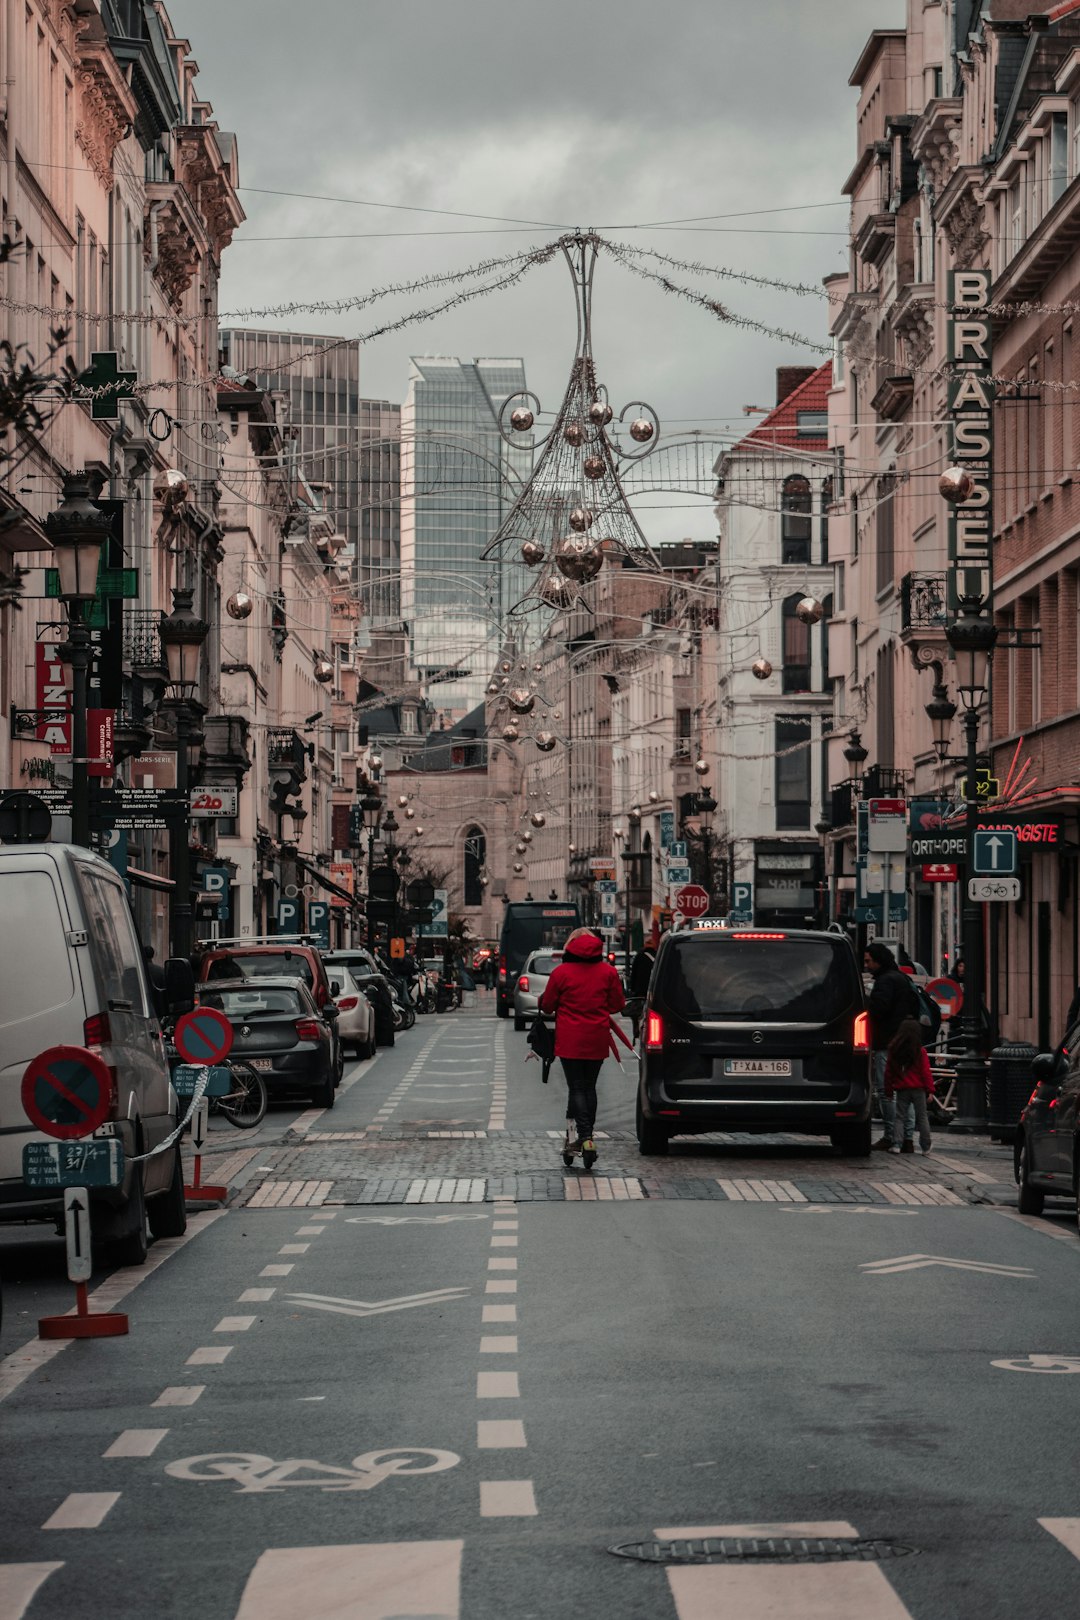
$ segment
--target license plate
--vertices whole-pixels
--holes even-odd
[[[728,1059],[724,1061],[724,1075],[740,1076],[747,1075],[773,1077],[790,1076],[792,1071],[791,1060],[787,1059],[768,1060],[764,1059]]]
[[[271,1059],[267,1058],[248,1058],[244,1060],[249,1063],[252,1068],[261,1071],[268,1071],[272,1070],[273,1064]]]

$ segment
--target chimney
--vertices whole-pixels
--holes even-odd
[[[812,375],[817,368],[811,366],[783,366],[777,368],[776,377],[776,405],[781,404],[789,395]]]

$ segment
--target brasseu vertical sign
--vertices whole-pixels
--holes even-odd
[[[948,359],[951,367],[948,383],[948,405],[952,460],[972,478],[973,490],[966,500],[950,507],[948,522],[949,571],[948,608],[955,616],[962,602],[981,615],[991,613],[991,578],[992,514],[991,491],[993,430],[992,323],[988,307],[991,277],[988,270],[964,270],[949,273]]]

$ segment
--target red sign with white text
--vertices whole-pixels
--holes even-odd
[[[71,754],[71,727],[70,694],[66,678],[66,669],[59,656],[57,643],[48,643],[38,640],[35,647],[36,708],[48,717],[43,719],[37,729],[37,740],[49,745],[51,753],[60,755]]]
[[[921,870],[922,880],[929,883],[940,882],[954,883],[958,881],[958,865],[953,863],[933,863],[923,865]]]
[[[87,737],[88,775],[92,777],[111,777],[114,769],[113,735],[115,711],[111,709],[89,709],[87,715]]]

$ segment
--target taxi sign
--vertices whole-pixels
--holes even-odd
[[[217,1063],[227,1056],[232,1047],[234,1037],[232,1025],[225,1015],[213,1007],[201,1006],[181,1016],[177,1021],[172,1039],[182,1058],[190,1063],[204,1065]]]
[[[84,1048],[60,1045],[46,1050],[30,1062],[22,1077],[21,1098],[25,1113],[34,1126],[48,1136],[61,1140],[70,1140],[91,1135],[108,1118],[113,1094],[113,1082],[110,1070],[100,1057]]]

